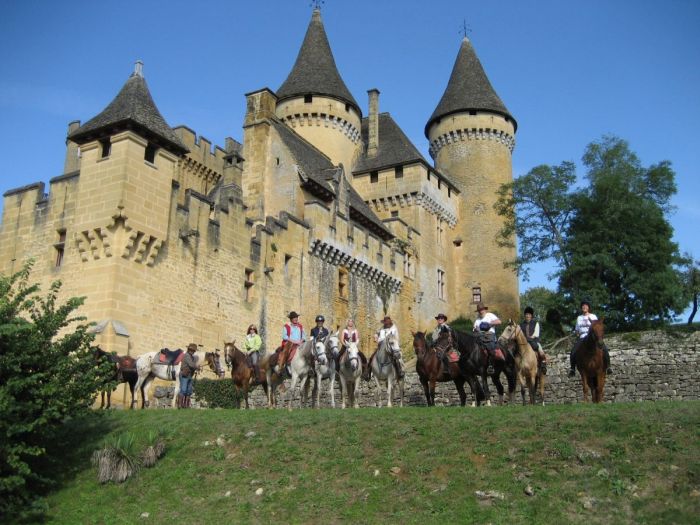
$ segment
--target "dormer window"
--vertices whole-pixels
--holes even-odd
[[[403,178],[403,166],[396,166],[395,169],[395,178]]]
[[[313,99],[313,96],[311,95],[305,95],[304,98],[304,103],[312,103]]]
[[[99,142],[101,149],[101,158],[106,158],[110,156],[111,152],[111,143],[109,139],[104,139],[99,141]]]
[[[144,158],[145,161],[149,163],[154,164],[155,162],[155,155],[157,150],[157,146],[152,143],[149,142],[145,149]]]
[[[347,104],[346,102],[345,107],[345,111],[348,112],[349,112],[350,108],[350,104]]]
[[[371,172],[370,173],[370,183],[377,183],[378,181],[378,173],[377,171],[373,171]]]

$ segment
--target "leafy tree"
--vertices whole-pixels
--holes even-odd
[[[692,324],[698,309],[698,300],[700,293],[700,260],[693,259],[692,255],[685,254],[683,263],[681,267],[683,285],[685,290],[685,305],[689,302],[693,305],[687,323]]]
[[[566,243],[569,264],[560,271],[559,288],[570,301],[572,308],[584,297],[600,307],[606,316],[606,322],[612,329],[645,327],[673,320],[673,313],[683,310],[683,289],[679,274],[674,266],[681,262],[677,245],[671,240],[673,231],[664,214],[670,209],[670,199],[675,192],[674,172],[667,161],[645,169],[626,142],[616,137],[604,137],[602,141],[590,144],[583,157],[589,184],[574,195],[575,211],[568,228]]]
[[[88,326],[81,317],[72,317],[74,310],[82,304],[83,298],[71,298],[64,304],[57,304],[60,282],[53,283],[46,297],[37,296],[38,286],[29,284],[31,261],[20,272],[8,277],[0,274],[0,415],[0,517],[31,517],[41,511],[41,504],[35,495],[49,484],[38,467],[44,454],[46,445],[67,417],[76,416],[91,405],[96,392],[107,385],[112,370],[107,363],[98,366],[90,349],[93,336],[88,333]]]
[[[497,239],[499,246],[514,247],[514,236],[518,236],[519,254],[516,260],[506,264],[513,267],[527,279],[528,268],[531,264],[552,259],[560,266],[569,267],[569,256],[566,250],[566,234],[570,218],[574,210],[572,196],[569,190],[576,180],[574,163],[564,162],[558,166],[539,165],[525,175],[516,179],[511,183],[502,185],[498,191],[498,199],[495,205],[496,212],[504,218],[504,224]]]

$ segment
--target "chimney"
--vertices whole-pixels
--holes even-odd
[[[377,88],[368,90],[369,100],[368,132],[367,157],[376,157],[379,143],[378,128],[379,100],[379,91]]]
[[[67,138],[66,141],[66,154],[64,166],[64,173],[70,173],[79,170],[80,168],[79,145]],[[80,128],[80,120],[69,122],[67,136],[69,136],[75,131]]]
[[[133,76],[143,77],[143,61],[139,60],[138,59],[135,63],[134,72],[133,71]]]

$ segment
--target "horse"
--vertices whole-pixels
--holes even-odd
[[[346,345],[345,350],[340,358],[339,365],[340,385],[341,389],[342,409],[346,409],[346,398],[348,399],[348,403],[355,408],[359,408],[360,383],[362,374],[362,364],[358,347],[357,342],[349,341]],[[389,398],[389,406],[391,406],[391,401]]]
[[[254,377],[254,371],[248,362],[248,356],[238,349],[233,342],[224,342],[224,350],[225,362],[231,369],[231,375],[234,387],[237,394],[237,408],[240,408],[240,393],[242,392],[245,403],[245,408],[250,409],[249,405],[248,394],[251,389],[251,382],[253,389],[257,384],[261,385],[269,401],[270,397],[268,390],[268,383],[265,375],[261,373],[258,377]],[[265,358],[262,356],[261,361]]]
[[[173,396],[172,407],[175,409],[180,386],[180,363],[171,365],[159,362],[157,358],[159,351],[149,352],[138,357],[136,361],[136,368],[138,376],[138,380],[136,384],[136,392],[142,392],[143,396],[142,408],[149,407],[149,402],[147,394],[149,386],[155,378],[157,378],[168,381],[175,381],[175,391]],[[207,352],[199,351],[194,353],[197,363],[207,364],[220,378],[226,374],[220,364],[220,357],[218,352]]]
[[[509,347],[512,345],[515,346],[514,355],[516,375],[521,387],[521,393],[523,404],[526,405],[525,396],[525,388],[529,393],[529,400],[530,404],[535,404],[536,391],[539,385],[540,396],[542,400],[542,404],[544,407],[544,383],[545,377],[539,367],[537,355],[528,342],[526,337],[519,325],[510,320],[502,333],[501,340],[505,340]]]
[[[329,393],[331,398],[331,406],[335,409],[335,397],[336,361],[339,345],[338,332],[329,335],[323,340],[313,341],[313,353],[315,377],[315,381],[312,396],[314,398],[316,407],[320,409],[320,399],[322,379],[330,379]]]
[[[459,363],[464,377],[475,376],[481,378],[481,394],[477,388],[476,397],[476,406],[480,405],[480,398],[483,394],[486,406],[491,406],[490,395],[487,379],[490,375],[492,381],[496,387],[499,397],[499,405],[504,403],[504,389],[500,379],[501,372],[505,374],[508,384],[509,400],[512,401],[515,388],[515,380],[514,361],[512,356],[508,351],[504,352],[506,360],[493,360],[493,366],[494,370],[492,374],[488,374],[487,360],[483,355],[475,335],[469,333],[454,331],[456,335],[456,346],[461,355]]]
[[[289,341],[286,342],[281,351],[277,366],[275,367],[278,374],[282,373],[285,366],[288,366],[291,374],[291,384],[288,393],[289,399],[288,408],[291,412],[292,407],[293,397],[295,387],[299,384],[300,390],[300,409],[306,401],[308,393],[310,374],[312,370],[312,340],[308,340],[297,347],[296,351],[291,359],[289,357],[293,350],[294,344]]]
[[[584,402],[589,402],[588,395],[590,387],[593,403],[599,403],[603,401],[604,387],[606,379],[606,369],[605,369],[603,348],[604,342],[604,326],[602,320],[592,321],[587,337],[580,340],[575,356],[576,365],[581,377],[582,382]]]
[[[114,366],[114,372],[111,380],[118,384],[125,383],[129,385],[131,396],[131,403],[130,408],[133,408],[135,386],[138,380],[135,366],[136,360],[129,356],[121,356],[103,351],[99,346],[93,348],[95,359],[99,362],[106,357]],[[111,390],[106,391],[104,389],[101,393],[101,402],[100,409],[106,408],[107,409],[111,408]],[[105,408],[105,393],[107,398],[107,403]]]
[[[376,383],[375,398],[377,407],[381,407],[380,396],[380,387],[382,382],[386,384],[387,392],[387,406],[392,408],[392,387],[395,382],[399,388],[400,398],[400,406],[403,407],[404,387],[404,382],[403,378],[399,379],[394,365],[394,359],[397,359],[401,352],[398,340],[395,334],[390,334],[380,343],[371,364],[372,374]]]
[[[480,403],[479,393],[483,399],[483,393],[480,389],[474,373],[468,376],[463,374],[458,362],[451,362],[446,369],[442,360],[438,356],[438,350],[444,352],[449,350],[449,335],[445,336],[441,333],[434,347],[428,349],[425,332],[412,332],[413,338],[413,346],[416,357],[416,371],[424,391],[428,406],[435,406],[435,382],[442,382],[453,381],[459,394],[461,407],[466,405],[466,394],[463,383],[467,382]]]

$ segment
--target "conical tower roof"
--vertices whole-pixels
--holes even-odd
[[[428,136],[428,130],[433,122],[453,113],[471,111],[489,111],[503,116],[511,120],[517,129],[517,123],[494,90],[479,60],[469,39],[465,37],[462,42],[447,86],[441,99],[425,127],[425,135]]]
[[[114,99],[103,111],[70,134],[68,138],[76,143],[81,144],[121,131],[130,129],[167,150],[179,155],[189,151],[161,115],[154,102],[142,73],[142,63],[137,61],[135,70]]]
[[[359,106],[345,84],[338,71],[321,18],[319,9],[314,10],[303,42],[295,63],[287,78],[277,91],[278,100],[282,100],[305,95],[321,95],[340,100],[351,105],[361,115]]]

